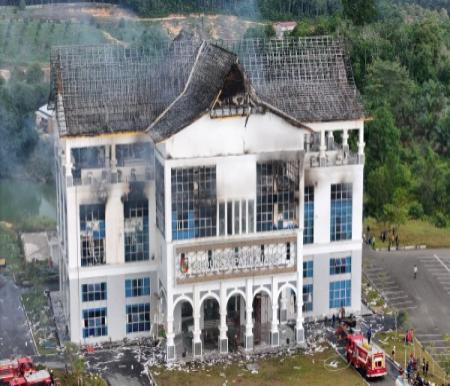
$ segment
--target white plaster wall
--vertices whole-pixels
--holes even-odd
[[[276,151],[303,150],[303,140],[306,130],[298,128],[290,124],[283,119],[271,113],[264,114],[254,114],[249,117],[235,117],[212,119],[206,114],[189,126],[170,138],[159,144],[158,149],[168,158],[186,158],[209,157],[224,155],[232,155]]]
[[[352,239],[362,241],[363,193],[363,165],[347,165],[345,166],[325,167],[309,168],[305,170],[305,186],[314,186],[314,244],[326,244],[330,242],[330,221],[331,199],[331,184],[344,183],[353,183],[352,220]]]
[[[134,273],[107,272],[88,278],[80,278],[78,287],[78,279],[74,279],[70,281],[72,293],[71,300],[72,317],[71,340],[75,342],[85,344],[112,340],[113,341],[121,340],[124,338],[132,339],[141,336],[148,336],[151,332],[146,332],[130,334],[126,333],[126,304],[150,303],[150,316],[153,323],[155,313],[157,312],[157,297],[153,295],[158,291],[157,272],[141,269]],[[107,307],[107,318],[108,336],[99,337],[84,339],[82,333],[82,315],[84,310],[102,307]],[[150,295],[146,296],[125,298],[125,279],[143,278],[141,277],[150,277]],[[103,301],[82,302],[81,293],[81,285],[91,283],[100,283],[107,282],[107,299]]]

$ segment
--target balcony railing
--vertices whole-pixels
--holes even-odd
[[[119,183],[140,182],[146,182],[154,179],[154,173],[152,168],[146,167],[118,167],[117,172],[113,173],[110,169],[86,169],[81,171],[81,177],[73,178],[73,185],[79,186],[83,185],[90,186],[88,185],[109,184]]]
[[[262,238],[247,240],[235,240],[223,242],[210,243],[192,246],[177,245],[175,249],[175,276],[178,283],[216,280],[225,277],[241,277],[267,274],[274,272],[294,272],[296,268],[297,256],[297,250],[296,235],[281,235],[274,238],[266,239]]]
[[[325,166],[355,165],[361,163],[359,158],[357,154],[348,152],[345,152],[341,150],[337,150],[333,151],[327,151],[325,154],[325,159],[321,162],[320,158],[319,153],[310,153],[306,156],[309,157],[309,163],[311,168]]]

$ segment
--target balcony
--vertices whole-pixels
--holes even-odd
[[[308,153],[306,156],[306,161],[310,166],[311,168],[320,167],[338,166],[347,165],[355,165],[364,163],[360,159],[357,154],[349,152],[345,152],[342,150],[332,150],[325,153],[325,157],[322,161],[320,158],[319,152],[315,153]]]
[[[279,273],[295,272],[297,261],[297,241],[296,234],[279,235],[268,238],[244,239],[203,243],[196,245],[176,245],[175,250],[175,277],[178,284],[183,284],[241,277]]]
[[[104,184],[139,182],[146,182],[154,179],[153,169],[149,167],[142,167],[144,166],[136,167],[125,166],[123,167],[117,167],[117,172],[113,173],[111,169],[100,168],[98,169],[85,169],[81,170],[81,177],[73,177],[73,186],[88,186]]]

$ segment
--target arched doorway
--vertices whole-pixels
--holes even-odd
[[[227,324],[227,328],[228,348],[229,352],[234,352],[238,351],[240,347],[244,347],[245,343],[245,299],[243,295],[238,293],[229,297],[227,304],[227,315],[226,320]]]
[[[254,346],[263,345],[270,345],[271,341],[270,331],[271,331],[272,312],[271,299],[268,293],[264,291],[260,291],[255,294],[253,298],[252,307],[253,331],[253,338]]]
[[[278,309],[279,329],[280,341],[279,339],[280,346],[295,346],[295,333],[297,309],[297,299],[296,292],[293,288],[289,286],[285,286],[279,291],[278,300]]]
[[[181,300],[176,303],[174,310],[174,322],[175,344],[176,348],[177,356],[183,358],[188,354],[192,353],[192,344],[194,323],[193,318],[193,310],[192,306],[190,302],[186,300]]]
[[[212,350],[219,350],[219,336],[220,314],[220,309],[219,302],[214,298],[206,298],[203,302],[201,308],[200,318],[201,322],[200,326],[201,328],[201,336],[203,347],[203,351]]]

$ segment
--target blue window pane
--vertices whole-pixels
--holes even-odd
[[[331,185],[331,203],[330,226],[330,237],[331,241],[348,240],[352,238],[352,183],[343,183],[341,184],[335,184]]]
[[[304,223],[303,240],[304,244],[310,244],[314,242],[314,186],[307,186],[304,190]]]
[[[332,308],[348,307],[351,306],[351,280],[346,280],[344,281],[340,281],[330,282],[329,289],[329,307]]]
[[[330,261],[330,275],[334,275],[347,273],[351,273],[351,256],[347,257],[341,258],[331,258]]]
[[[303,276],[304,278],[313,277],[313,261],[305,261],[307,262],[303,262]]]
[[[146,331],[150,330],[150,303],[142,303],[140,304],[134,304],[126,306],[126,311],[127,317],[126,329],[127,333],[139,332]]]

